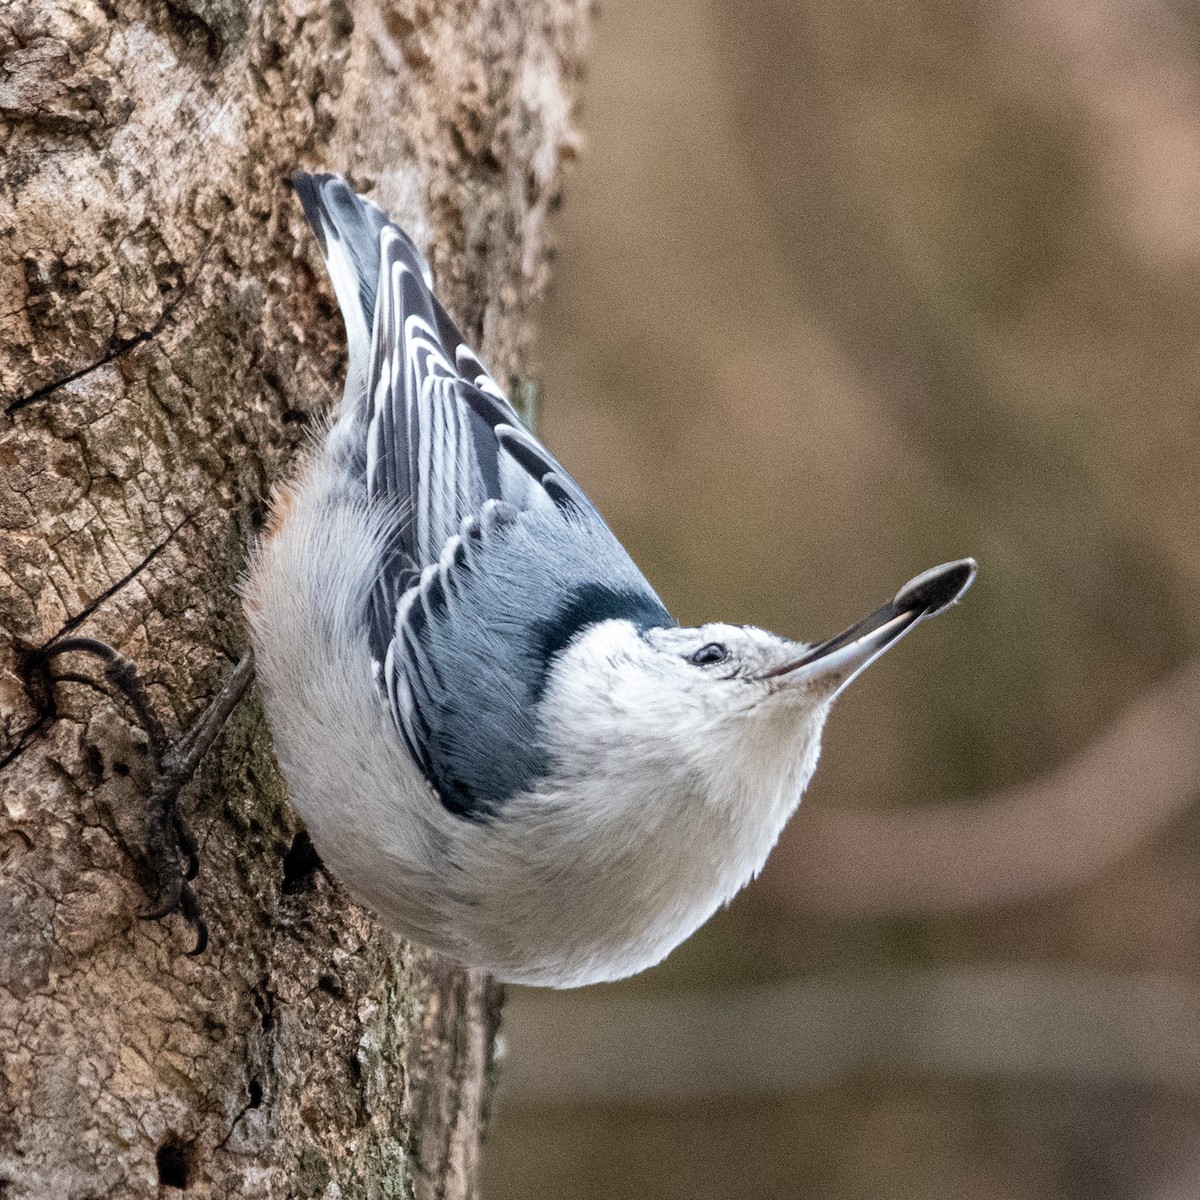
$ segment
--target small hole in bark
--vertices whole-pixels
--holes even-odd
[[[273,1014],[274,1000],[274,995],[266,986],[265,978],[253,994],[254,1003],[260,1012],[261,1020],[261,1026],[264,1032],[268,1032],[273,1028],[274,1022]]]
[[[341,984],[337,977],[331,974],[325,973],[319,976],[317,984],[319,990],[331,996],[338,997],[343,994],[343,989]]]
[[[349,39],[354,30],[354,19],[346,3],[339,1],[329,5],[330,24],[334,36],[341,40]]]
[[[118,776],[124,777],[129,775],[130,769],[128,765],[121,761],[114,761],[112,765],[113,772]]]
[[[175,1135],[171,1135],[156,1151],[156,1162],[159,1186],[186,1190],[189,1182],[190,1158],[191,1144],[184,1142]]]
[[[249,1108],[256,1109],[261,1106],[263,1095],[263,1091],[260,1082],[256,1079],[250,1079],[248,1086]]]
[[[321,860],[306,831],[302,830],[295,835],[291,847],[284,856],[282,892],[288,895],[297,893],[305,890],[313,873],[321,866]]]
[[[362,1065],[357,1055],[350,1055],[347,1060],[348,1068],[351,1081],[357,1086],[361,1083],[362,1077]]]
[[[99,748],[94,745],[87,745],[84,750],[84,766],[86,774],[92,781],[97,782],[103,778],[103,758]]]

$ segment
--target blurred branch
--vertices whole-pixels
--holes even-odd
[[[1114,976],[1036,968],[988,968],[860,979],[816,979],[742,991],[650,995],[606,989],[566,993],[516,992],[506,1022],[505,1103],[645,1103],[758,1093],[778,1093],[834,1084],[864,1072],[926,1073],[943,1076],[1041,1078],[1103,1085],[1156,1087],[1200,1095],[1200,990],[1192,982],[1160,976]]]
[[[1196,658],[1137,699],[1077,758],[1025,786],[964,802],[891,811],[801,810],[793,869],[774,872],[763,883],[806,908],[845,916],[930,912],[1012,903],[1078,886],[1125,856],[1176,816],[1191,802],[1200,787],[1200,660]]]

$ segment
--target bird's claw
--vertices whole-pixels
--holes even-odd
[[[159,920],[178,910],[191,924],[195,932],[195,941],[191,950],[185,952],[186,956],[191,957],[200,956],[208,946],[208,926],[202,915],[198,900],[194,891],[188,883],[178,879],[174,886],[167,888],[167,899],[156,908],[138,913],[139,919],[147,921]]]
[[[208,929],[191,883],[199,871],[198,844],[177,807],[178,797],[252,676],[252,664],[245,658],[217,700],[189,732],[172,743],[148,694],[145,683],[134,664],[109,645],[91,638],[65,638],[45,648],[39,655],[48,672],[50,662],[62,653],[77,652],[93,655],[103,661],[105,680],[127,703],[149,738],[155,774],[150,796],[150,811],[145,860],[157,883],[154,906],[138,915],[142,920],[160,920],[176,910],[193,925],[196,941],[188,956],[203,954],[208,942]],[[71,672],[51,677],[51,681],[68,680],[96,685],[94,681]]]

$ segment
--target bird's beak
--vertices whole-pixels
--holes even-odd
[[[831,699],[920,621],[945,609],[957,601],[973,581],[978,566],[973,558],[964,558],[926,571],[909,581],[890,602],[835,637],[810,649],[794,660],[766,671],[761,678],[774,679],[782,677],[829,684]]]

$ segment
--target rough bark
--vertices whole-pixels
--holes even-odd
[[[27,654],[69,628],[114,643],[152,675],[154,697],[177,728],[200,712],[245,643],[234,589],[272,488],[339,394],[344,338],[312,239],[282,179],[293,166],[339,168],[383,202],[429,249],[440,292],[503,379],[513,380],[527,336],[528,303],[545,274],[544,222],[575,139],[570,123],[587,17],[585,0],[132,0],[33,0],[0,8],[0,385],[5,401],[0,451],[0,1197],[150,1196],[163,1186],[219,1197],[471,1195],[500,1001],[497,988],[383,932],[294,848],[298,830],[256,701],[244,704],[183,802],[203,851],[198,891],[213,934],[209,952],[191,960],[183,921],[142,922],[146,740],[119,705],[77,684],[34,687]]]

